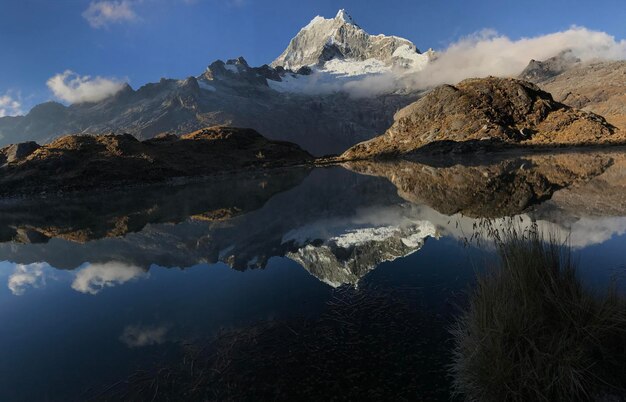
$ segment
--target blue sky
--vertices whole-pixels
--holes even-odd
[[[253,65],[268,63],[284,49],[293,35],[317,14],[332,18],[341,7],[347,9],[357,23],[370,33],[393,34],[411,39],[420,49],[440,49],[466,35],[488,28],[514,39],[565,30],[574,24],[605,32],[619,39],[626,38],[626,5],[623,0],[574,1],[556,0],[532,0],[520,1],[492,0],[482,1],[460,0],[389,0],[385,1],[353,0],[335,1],[287,0],[96,0],[0,0],[0,45],[2,49],[0,68],[0,98],[7,95],[20,101],[22,111],[27,111],[33,104],[54,98],[45,83],[51,77],[69,69],[81,75],[112,77],[129,81],[134,88],[163,77],[181,78],[199,74],[212,60],[231,58],[242,55]],[[109,18],[98,18],[106,5],[116,8]]]

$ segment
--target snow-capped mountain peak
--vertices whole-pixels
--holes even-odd
[[[340,9],[336,15],[334,20],[340,20],[346,23],[356,25],[356,24],[352,18],[347,12],[345,9]]]
[[[328,61],[339,60],[361,62],[368,61],[387,66],[395,65],[398,59],[396,51],[400,50],[402,55],[400,65],[404,67],[416,61],[420,64],[427,59],[427,55],[422,55],[412,42],[406,39],[395,36],[377,35],[371,35],[357,25],[345,9],[340,9],[334,18],[330,19],[318,16],[302,29],[298,33],[290,42],[285,51],[271,64],[274,68],[280,66],[290,70],[295,71],[303,67],[314,67],[323,68]]]

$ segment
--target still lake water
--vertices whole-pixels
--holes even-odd
[[[170,378],[189,368],[190,352],[201,369],[212,372],[213,399],[343,399],[450,400],[450,326],[476,278],[476,273],[493,262],[493,250],[486,240],[479,245],[473,240],[486,222],[501,224],[511,221],[523,229],[532,224],[572,245],[584,284],[602,290],[616,276],[621,290],[626,255],[626,152],[501,155],[495,160],[367,162],[309,170],[296,170],[133,189],[122,192],[99,193],[73,199],[9,200],[0,207],[0,353],[0,401],[36,401],[177,399],[178,391],[154,380],[165,370]]]

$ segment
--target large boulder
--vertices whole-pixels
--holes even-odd
[[[17,144],[13,144],[6,147],[0,149],[0,165],[3,165],[7,163],[11,163],[26,157],[31,154],[40,147],[37,143],[31,141]]]

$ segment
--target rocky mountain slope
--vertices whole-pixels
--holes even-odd
[[[74,104],[67,106],[52,101],[36,106],[25,116],[0,118],[0,146],[29,141],[47,143],[62,135],[83,134],[129,133],[139,139],[148,139],[163,133],[182,134],[208,126],[223,125],[252,128],[271,138],[294,142],[316,155],[342,152],[350,146],[379,134],[388,128],[396,111],[417,99],[418,93],[379,93],[374,96],[354,98],[343,89],[343,85],[353,80],[380,73],[399,66],[417,66],[428,62],[430,55],[420,54],[412,43],[404,39],[381,35],[371,36],[355,24],[343,10],[333,19],[316,18],[294,38],[285,52],[270,66],[252,67],[242,58],[214,62],[200,75],[183,79],[162,79],[156,83],[147,84],[134,91],[129,85],[114,95],[99,102]]]
[[[555,100],[576,108],[602,115],[610,123],[626,132],[626,61],[596,61],[583,63],[566,52],[543,62],[532,61],[522,74],[520,78],[530,80],[553,95]],[[543,74],[539,71],[543,69]]]
[[[626,133],[619,131],[605,121],[601,116],[569,107],[553,100],[552,96],[535,85],[521,80],[490,77],[482,79],[468,79],[455,86],[445,85],[436,88],[419,100],[399,111],[394,117],[395,121],[385,134],[352,147],[341,156],[345,159],[357,159],[386,155],[410,153],[428,144],[451,142],[483,141],[531,146],[575,145],[624,142]]]
[[[44,146],[28,143],[0,149],[0,196],[13,196],[18,194],[91,189],[114,184],[147,183],[162,181],[169,178],[211,175],[220,172],[236,170],[255,169],[301,164],[311,160],[311,156],[295,144],[268,140],[253,130],[224,127],[212,127],[178,137],[173,135],[167,135],[144,141],[140,141],[130,135],[64,136]]]

